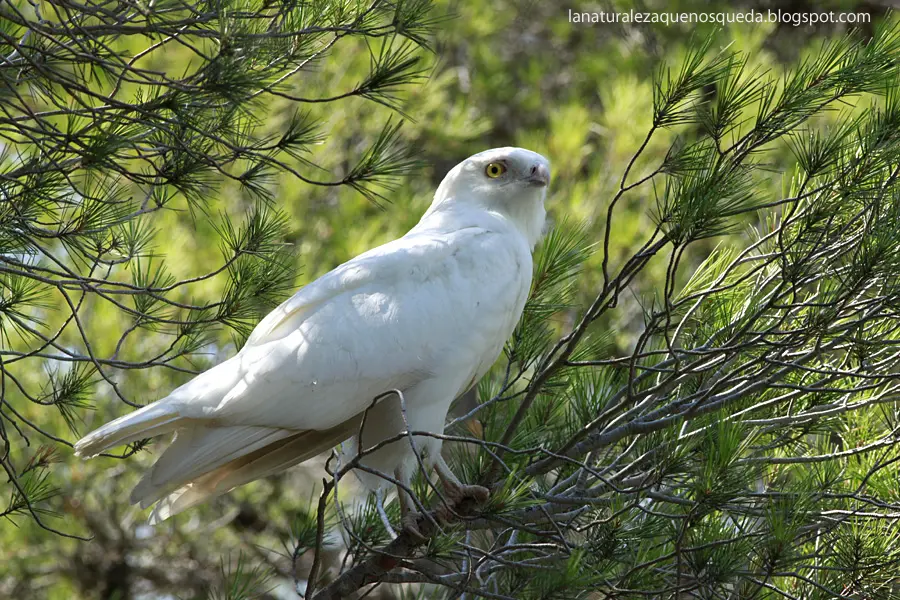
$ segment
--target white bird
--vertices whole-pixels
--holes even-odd
[[[255,328],[239,354],[201,374],[158,401],[104,425],[75,443],[75,454],[89,458],[120,444],[173,432],[175,439],[132,491],[131,500],[145,508],[157,502],[149,520],[152,524],[246,483],[285,470],[360,434],[353,446],[365,449],[408,430],[441,433],[452,401],[473,386],[495,362],[522,313],[531,284],[532,251],[541,234],[545,219],[544,201],[550,176],[549,163],[542,155],[523,149],[506,147],[483,151],[456,165],[443,180],[422,219],[405,236],[359,255],[309,284],[266,316]],[[390,443],[363,458],[363,466],[397,478],[404,515],[414,507],[404,490],[419,464],[408,438]],[[436,470],[448,495],[486,497],[487,489],[461,484],[441,457],[441,439],[416,435],[413,443],[426,465]],[[386,480],[369,475],[362,479],[377,487]],[[372,400],[390,390],[400,390],[375,404]]]

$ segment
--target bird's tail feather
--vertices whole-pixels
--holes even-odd
[[[152,495],[140,499],[143,507],[159,499],[150,517],[150,523],[155,524],[171,516],[226,493],[234,488],[258,479],[280,472],[309,459],[331,448],[351,435],[358,424],[358,419],[352,419],[334,428],[323,431],[305,431],[295,433],[286,438],[280,439],[221,465],[175,488],[169,485],[159,489]]]
[[[75,443],[75,455],[82,457],[89,458],[97,455],[110,448],[140,439],[157,436],[172,431],[183,424],[184,419],[173,407],[162,402],[157,402],[118,418],[104,425],[81,439]]]
[[[195,418],[203,414],[202,408],[214,406],[232,389],[239,379],[241,371],[234,363],[235,357],[208,370],[181,386],[165,397],[134,412],[114,420],[87,435],[75,444],[76,455],[88,458],[96,455],[111,447],[140,439],[161,435],[190,425],[199,419]],[[192,407],[191,416],[184,416],[182,411],[187,407]]]
[[[175,439],[149,471],[144,476],[131,493],[131,503],[140,503],[145,508],[186,484],[200,479],[219,468],[258,450],[269,447],[279,441],[296,433],[292,431],[265,427],[243,426],[219,427],[198,424],[177,432]]]

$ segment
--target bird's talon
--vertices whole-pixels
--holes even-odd
[[[472,498],[472,499],[479,504],[483,504],[487,502],[490,496],[490,492],[488,488],[478,485],[470,485],[465,487],[468,489],[465,491],[466,497]]]
[[[463,484],[456,486],[450,486],[446,488],[447,497],[451,505],[457,506],[467,500],[470,500],[479,505],[483,504],[489,499],[490,491],[485,487],[478,485],[467,485]]]
[[[402,517],[400,523],[404,532],[408,532],[410,534],[420,542],[426,541],[427,539],[421,532],[418,525],[418,520],[422,515],[418,512],[410,512]]]

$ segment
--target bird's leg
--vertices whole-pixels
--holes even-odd
[[[400,502],[401,522],[402,528],[421,540],[426,539],[419,530],[417,521],[421,515],[418,511],[415,503],[409,490],[411,490],[411,478],[398,467],[394,472],[394,476],[401,485],[397,485],[399,504]]]
[[[409,491],[411,488],[411,482],[409,477],[403,473],[401,469],[397,468],[394,472],[395,479],[401,484],[397,486],[401,512],[401,517],[405,517],[412,512],[416,512],[416,506]]]
[[[434,463],[435,470],[441,480],[447,505],[438,509],[436,515],[438,522],[449,521],[455,510],[468,499],[476,504],[482,504],[489,499],[489,489],[479,485],[470,485],[462,483],[451,470],[442,457],[438,455]],[[418,522],[421,515],[410,493],[411,478],[399,468],[394,473],[396,479],[401,485],[397,485],[401,511],[401,524],[405,530],[422,540],[426,539],[419,529]]]
[[[472,485],[464,484],[459,480],[446,463],[441,455],[438,455],[434,462],[434,467],[443,485],[444,490],[451,507],[457,505],[468,498],[478,504],[486,503],[490,493],[488,489],[479,485]]]

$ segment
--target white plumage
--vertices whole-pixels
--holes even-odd
[[[453,168],[438,188],[433,203],[417,225],[403,237],[361,254],[306,286],[261,320],[238,355],[204,372],[160,400],[101,427],[76,443],[76,454],[91,457],[113,446],[175,431],[175,439],[132,492],[131,500],[145,507],[158,502],[150,521],[158,521],[248,482],[284,470],[357,435],[361,417],[377,395],[392,389],[402,390],[410,429],[441,433],[451,401],[477,382],[496,360],[522,312],[531,283],[531,252],[542,231],[545,214],[543,205],[550,168],[544,156],[519,148],[499,148],[476,154]],[[361,444],[366,448],[406,430],[396,394],[378,403],[367,414]],[[362,460],[366,466],[408,482],[417,464],[408,439],[388,445]],[[423,436],[415,439],[417,449],[435,466],[446,486],[461,486],[440,458],[440,440]],[[362,476],[372,486],[380,484],[376,476]]]

